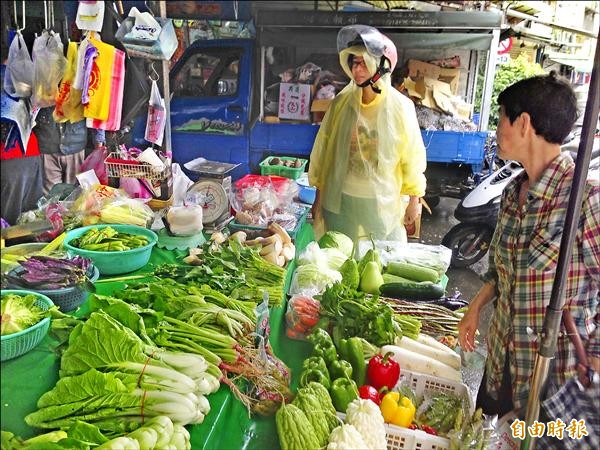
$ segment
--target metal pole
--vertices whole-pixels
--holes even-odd
[[[500,30],[496,29],[492,31],[492,40],[490,45],[490,49],[488,53],[488,59],[485,74],[484,87],[483,87],[480,117],[478,131],[486,131],[488,127],[491,104],[491,96],[493,92],[493,83],[495,75],[497,52],[499,42]]]
[[[263,122],[264,118],[264,112],[265,90],[265,70],[266,54],[266,50],[265,46],[261,46],[260,49],[260,97],[259,104],[260,110],[259,117],[259,121]]]
[[[168,60],[162,60],[163,93],[165,104],[166,124],[165,125],[163,149],[166,154],[172,154],[171,132],[170,111],[170,81],[169,77],[170,71]],[[166,18],[166,0],[160,0],[159,5],[160,18]]]
[[[581,140],[578,150],[571,192],[562,235],[557,267],[550,299],[544,319],[543,331],[539,350],[535,362],[531,388],[528,400],[526,419],[526,429],[539,417],[540,399],[541,390],[547,377],[550,360],[554,358],[562,314],[562,310],[565,300],[564,296],[567,278],[581,210],[581,206],[598,118],[599,110],[599,90],[598,69],[600,65],[599,40],[597,40],[592,73],[582,128]],[[520,450],[528,450],[535,447],[535,439],[526,432],[526,438],[522,441]]]

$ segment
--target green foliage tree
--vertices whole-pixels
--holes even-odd
[[[537,63],[532,63],[528,61],[526,55],[522,54],[515,59],[511,59],[509,63],[501,65],[497,68],[494,80],[489,122],[488,128],[494,131],[497,127],[499,116],[497,97],[504,89],[518,81],[527,78],[537,75],[545,74],[544,69]],[[481,93],[483,89],[483,73],[481,70],[478,82],[477,93],[475,107],[475,111],[481,111]]]

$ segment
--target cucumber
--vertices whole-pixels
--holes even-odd
[[[436,284],[440,278],[438,272],[430,268],[402,262],[390,262],[387,267],[387,273],[418,282],[423,282],[428,281]]]
[[[384,283],[388,283],[401,282],[399,283],[406,282],[414,282],[413,280],[409,280],[409,279],[390,274],[391,273],[385,273],[381,276],[383,277]]]
[[[379,288],[382,295],[395,298],[418,299],[426,299],[439,298],[445,295],[445,290],[440,283],[433,283],[429,281],[418,282],[412,281],[395,281],[393,282],[386,282]]]

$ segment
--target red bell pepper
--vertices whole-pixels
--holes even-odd
[[[393,352],[389,352],[384,355],[376,355],[371,358],[368,364],[367,373],[367,377],[370,385],[374,387],[378,390],[385,386],[391,391],[397,383],[400,375],[400,367],[397,362],[390,358]]]
[[[379,405],[381,401],[379,396],[379,392],[372,386],[368,385],[364,385],[359,388],[359,396],[361,399],[365,399],[370,400]]]

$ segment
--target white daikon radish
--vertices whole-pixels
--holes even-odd
[[[404,336],[402,338],[394,340],[396,345],[411,351],[428,356],[445,364],[446,364],[455,369],[460,370],[461,364],[461,359],[459,355],[455,353],[451,354],[445,351],[419,342]]]
[[[386,345],[381,348],[382,355],[392,351],[394,361],[399,363],[400,367],[407,370],[431,375],[449,380],[461,382],[462,380],[460,372],[451,367],[428,356],[416,353],[394,345]]]
[[[457,354],[456,352],[446,345],[440,342],[434,338],[425,334],[420,333],[416,340],[421,343],[447,352],[451,354]]]

